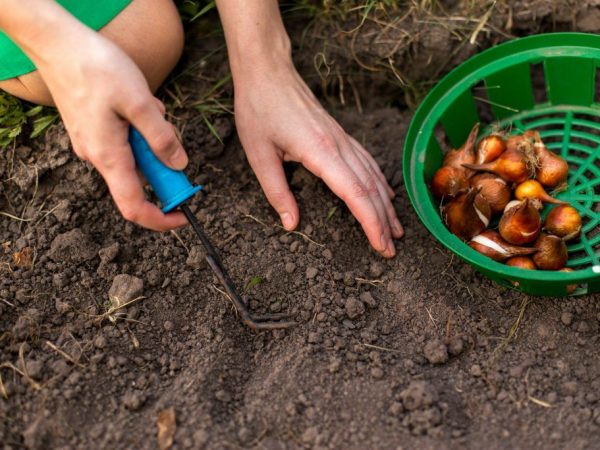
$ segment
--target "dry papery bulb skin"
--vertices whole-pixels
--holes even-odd
[[[501,262],[518,256],[525,256],[533,254],[538,250],[535,248],[514,246],[508,243],[501,237],[499,233],[493,230],[485,230],[480,234],[472,238],[469,244],[471,248],[495,261]]]
[[[445,198],[452,198],[469,189],[469,181],[466,169],[449,166],[443,166],[433,176],[431,184],[432,191],[435,197],[440,199]]]
[[[566,291],[568,295],[572,294],[578,289],[578,285],[576,284],[566,285]],[[573,269],[566,267],[560,270],[562,272],[567,272],[569,273],[574,271]]]
[[[556,199],[550,196],[545,190],[541,183],[535,180],[528,180],[519,184],[515,189],[515,198],[519,200],[530,199],[536,199],[543,203],[558,204],[566,204],[566,202]]]
[[[506,144],[503,137],[497,133],[482,138],[477,147],[476,164],[485,164],[496,160],[506,149]]]
[[[511,199],[511,190],[506,181],[494,174],[488,173],[481,173],[473,176],[470,181],[471,188],[480,188],[480,194],[488,201],[493,215],[502,213],[504,209]]]
[[[471,164],[475,163],[476,159],[475,146],[479,129],[479,123],[476,123],[472,129],[465,143],[458,149],[450,150],[445,156],[443,162],[443,166],[449,166],[461,169],[464,169],[463,164]],[[473,173],[469,171],[467,172],[470,176]]]
[[[544,229],[549,233],[557,236],[566,241],[573,239],[579,236],[582,228],[582,219],[577,209],[567,204],[558,205],[549,212],[544,223]]]
[[[555,189],[561,189],[567,182],[569,168],[568,164],[564,159],[547,148],[543,142],[539,132],[532,130],[528,130],[525,135],[532,138],[534,142],[534,147],[537,160],[536,178],[544,187]]]
[[[501,177],[505,180],[512,183],[520,183],[532,177],[535,173],[536,159],[533,148],[533,143],[529,140],[520,136],[510,136],[506,142],[506,149],[496,160],[483,164],[462,164],[466,168],[477,171],[491,172]]]
[[[506,207],[499,224],[499,232],[503,239],[512,244],[517,245],[524,245],[529,244],[535,241],[541,232],[542,222],[537,206],[539,201],[527,199],[523,201],[512,201]]]
[[[565,242],[560,238],[556,236],[542,233],[535,242],[534,247],[539,250],[533,255],[533,259],[538,268],[542,270],[559,270],[565,267],[568,259],[568,251]]]
[[[527,270],[536,270],[537,266],[531,258],[527,256],[516,256],[518,257],[513,257],[507,260],[505,264],[512,267],[515,267]]]
[[[457,236],[465,240],[470,239],[480,233],[488,227],[491,217],[491,210],[487,201],[479,193],[477,189],[471,188],[469,191],[460,195],[447,204],[443,209],[443,214],[444,220],[450,231]]]

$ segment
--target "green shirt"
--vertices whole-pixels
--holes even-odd
[[[99,1],[85,0],[55,0],[80,21],[94,30],[98,30],[107,24],[127,6],[133,0],[103,0]],[[33,63],[16,45],[13,41],[0,31],[0,81],[20,76],[33,71],[36,69]]]

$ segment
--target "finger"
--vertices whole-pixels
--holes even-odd
[[[375,160],[371,154],[353,137],[349,136],[350,141],[351,141],[355,148],[359,150],[361,154],[365,156],[370,166],[374,169],[376,174],[383,184],[385,188],[386,192],[390,198],[395,198],[395,191],[391,187],[388,182],[379,165]]]
[[[392,238],[391,225],[388,219],[385,207],[383,203],[383,199],[388,199],[384,192],[383,198],[378,187],[379,181],[372,169],[364,164],[357,152],[349,140],[346,139],[340,144],[346,147],[341,153],[343,158],[351,169],[362,182],[366,188],[370,199],[376,210],[380,221],[383,227],[384,233],[387,240],[386,250],[381,254],[385,257],[393,257],[395,254],[395,247]]]
[[[166,107],[163,102],[159,99],[155,97],[154,98],[155,102],[160,111],[162,116],[165,116],[166,112]]]
[[[101,161],[92,161],[106,181],[112,196],[123,217],[128,220],[155,231],[164,231],[183,226],[187,223],[184,215],[180,212],[165,214],[155,205],[146,200],[139,177],[138,178],[130,149],[123,149],[123,160],[121,164],[103,165]]]
[[[387,250],[389,239],[384,232],[384,226],[381,221],[378,213],[370,199],[368,190],[362,182],[350,168],[340,154],[336,142],[332,140],[331,142],[321,143],[319,151],[308,153],[312,158],[299,161],[310,171],[317,176],[323,179],[332,191],[345,202],[351,212],[361,225],[370,243],[374,249],[383,254]]]
[[[155,98],[149,95],[145,100],[136,102],[132,105],[127,107],[123,112],[124,116],[143,136],[146,140],[156,156],[165,164],[169,167],[176,170],[180,170],[184,169],[188,162],[187,156],[175,132],[175,127],[164,119],[163,112],[156,102]]]
[[[369,169],[377,181],[378,190],[385,210],[388,222],[391,228],[393,237],[398,239],[404,236],[404,230],[397,217],[397,215],[387,191],[388,186],[383,183],[380,177],[377,177],[375,169],[367,157],[361,150],[360,148],[356,148],[357,155]]]
[[[249,162],[270,204],[277,212],[285,229],[291,231],[297,227],[299,220],[299,212],[296,200],[290,190],[286,179],[281,160],[277,155],[277,149],[273,148],[257,152],[249,152],[250,155],[270,155],[266,157],[249,156]]]

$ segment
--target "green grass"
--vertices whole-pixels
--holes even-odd
[[[57,120],[58,116],[57,112],[52,108],[32,105],[22,101],[4,92],[0,92],[0,148],[5,148],[15,143],[16,139],[21,135],[26,128],[30,128],[29,138],[35,138],[43,134],[51,124]]]

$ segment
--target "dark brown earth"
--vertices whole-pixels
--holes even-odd
[[[355,103],[330,109],[346,128],[372,151],[398,194],[394,203],[407,232],[394,259],[386,262],[371,251],[358,226],[343,204],[320,182],[302,168],[289,166],[288,175],[304,216],[297,234],[281,230],[244,158],[229,116],[215,123],[226,145],[221,145],[200,121],[190,121],[182,136],[192,159],[188,173],[196,182],[206,184],[207,198],[192,204],[253,310],[291,313],[299,325],[286,331],[256,333],[244,328],[205,263],[190,230],[159,234],[126,223],[118,214],[97,173],[73,157],[64,129],[56,125],[41,142],[24,142],[0,155],[0,209],[28,221],[0,216],[0,441],[2,449],[157,449],[157,418],[160,412],[174,407],[177,423],[173,448],[349,449],[486,448],[584,449],[600,447],[600,361],[598,357],[600,314],[599,296],[568,299],[533,298],[497,286],[457,259],[432,238],[412,210],[403,188],[401,159],[403,141],[411,115],[409,111],[372,100],[358,113]],[[180,111],[180,120],[192,114]]]

